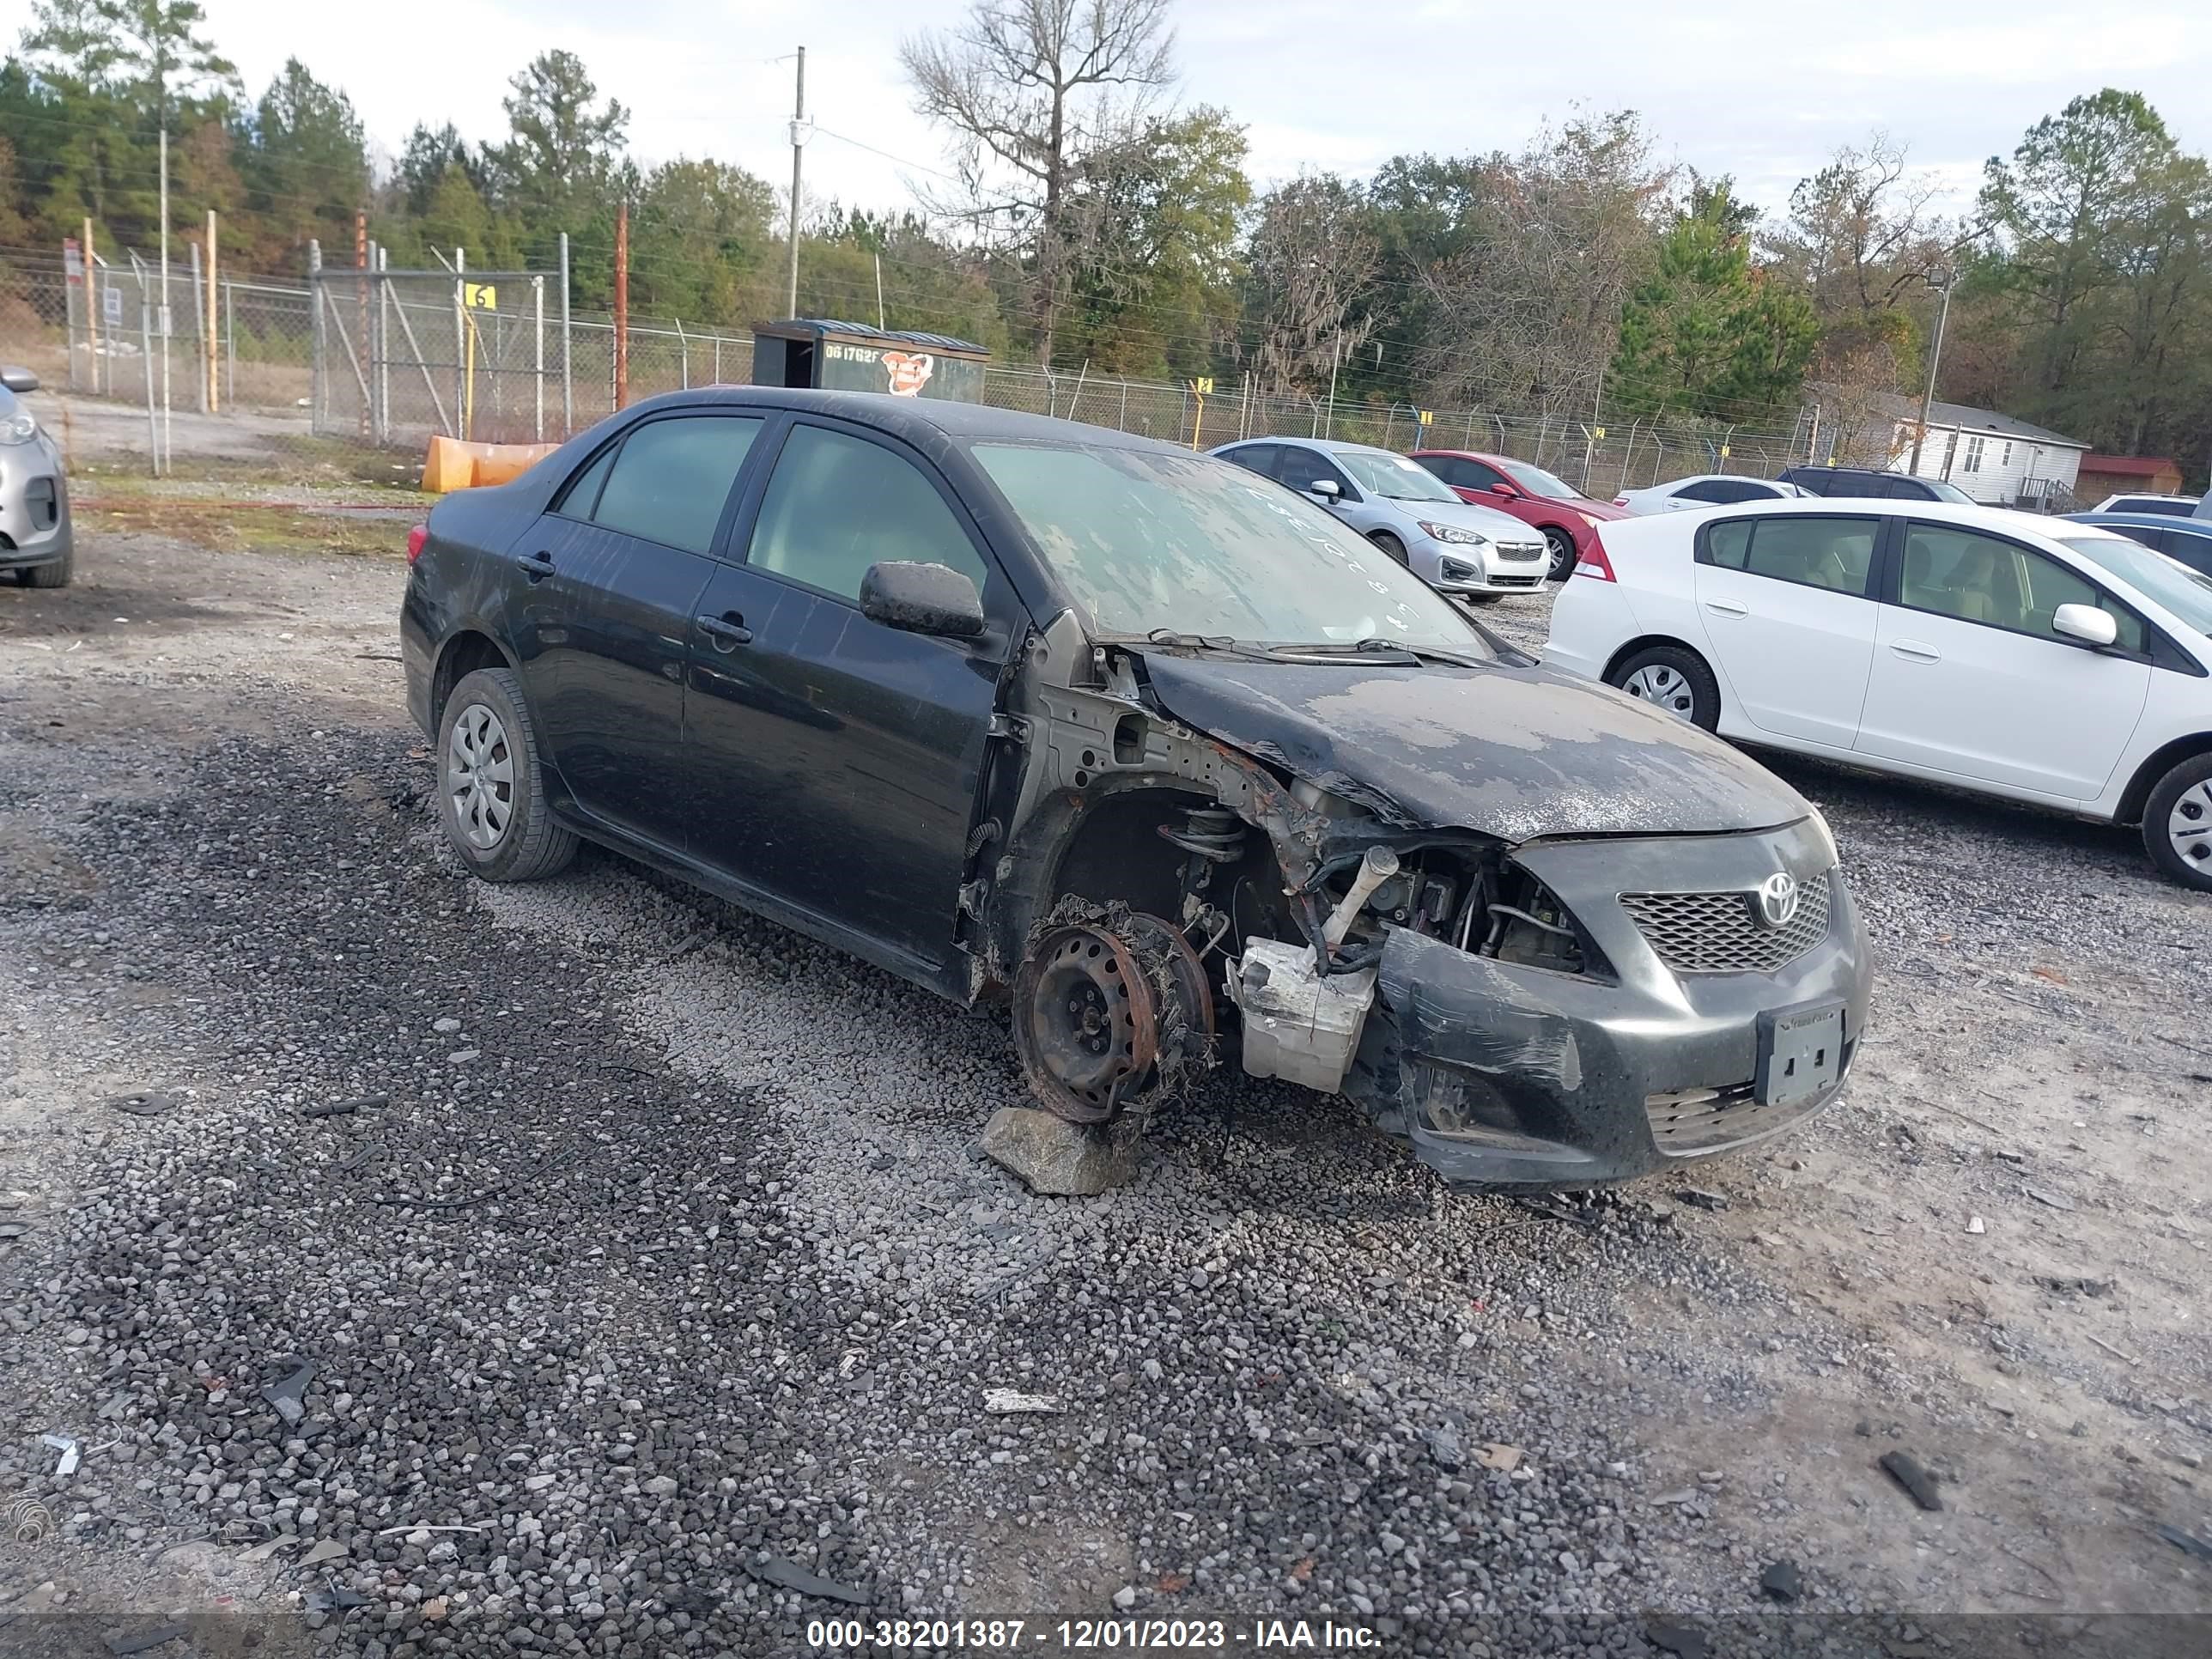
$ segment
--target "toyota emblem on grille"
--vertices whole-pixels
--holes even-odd
[[[1761,883],[1754,895],[1754,908],[1759,921],[1768,928],[1779,928],[1787,925],[1796,914],[1800,901],[1799,885],[1788,872],[1778,872]]]

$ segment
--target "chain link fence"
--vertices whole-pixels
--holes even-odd
[[[190,246],[168,266],[166,333],[161,264],[126,251],[83,262],[76,252],[0,250],[0,310],[12,355],[75,393],[149,412],[136,430],[111,421],[109,444],[190,469],[201,453],[224,453],[235,477],[245,458],[221,439],[223,426],[250,433],[277,477],[301,458],[352,478],[406,482],[434,434],[505,442],[560,441],[617,408],[616,329],[611,315],[567,309],[558,272],[321,267],[301,280],[204,273]],[[1770,476],[1814,456],[1825,439],[1814,409],[1785,427],[1608,415],[1598,420],[1483,410],[1444,410],[1266,393],[1250,375],[1201,393],[1195,386],[998,364],[985,372],[985,402],[1204,448],[1243,437],[1299,435],[1369,443],[1402,453],[1421,447],[1474,449],[1535,463],[1601,498],[1697,471]],[[693,386],[750,381],[750,332],[692,326],[678,319],[632,318],[628,329],[628,401]]]

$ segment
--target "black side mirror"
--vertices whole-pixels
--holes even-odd
[[[37,391],[41,384],[35,373],[19,366],[9,366],[0,368],[0,384],[11,392],[26,393]]]
[[[926,635],[958,639],[971,639],[983,633],[986,623],[977,585],[968,576],[941,564],[888,561],[873,563],[863,575],[859,598],[860,611],[866,618],[888,627]]]

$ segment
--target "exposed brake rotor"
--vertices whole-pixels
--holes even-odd
[[[1018,969],[1013,987],[1013,1032],[1024,1072],[1042,1106],[1075,1123],[1103,1123],[1131,1109],[1146,1109],[1184,1062],[1210,1056],[1213,1027],[1212,1006],[1200,961],[1178,931],[1159,918],[1118,911],[1109,917],[1060,926],[1045,933]]]

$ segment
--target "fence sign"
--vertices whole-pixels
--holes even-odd
[[[119,288],[112,284],[101,290],[105,321],[112,327],[119,329],[123,325],[124,315],[123,293]]]
[[[464,303],[468,309],[495,309],[497,305],[497,292],[495,285],[482,283],[464,283]]]
[[[1431,427],[1434,422],[1434,410],[1421,408],[1418,412],[1418,421],[1420,427],[1425,428]]]
[[[65,278],[70,284],[80,283],[82,280],[85,268],[79,243],[71,237],[64,240],[64,258]]]
[[[1209,377],[1199,377],[1193,381],[1194,390],[1200,396],[1211,395],[1214,390],[1214,381]]]

